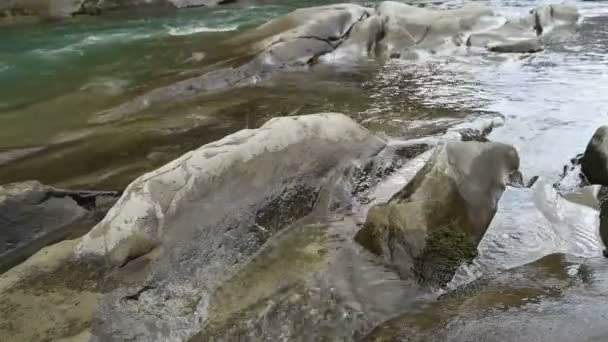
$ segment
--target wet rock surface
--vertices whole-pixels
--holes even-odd
[[[99,340],[131,339],[194,340],[273,339],[286,337],[292,340],[335,338],[354,340],[361,338],[377,325],[433,295],[419,286],[414,279],[402,277],[388,264],[356,243],[354,237],[372,203],[362,199],[374,197],[373,201],[382,201],[372,193],[385,178],[402,177],[408,183],[440,139],[431,139],[411,144],[391,144],[374,136],[350,119],[340,114],[317,114],[306,116],[275,119],[256,130],[245,130],[191,152],[132,183],[104,220],[82,238],[46,247],[26,261],[0,277],[0,299],[12,310],[0,327],[0,336],[20,336],[31,341],[84,336]],[[55,325],[28,329],[25,320],[44,296],[53,298],[55,305],[44,309],[44,314],[54,318]],[[65,307],[75,305],[87,311],[66,312]],[[54,279],[42,289],[38,286],[46,279]],[[394,188],[386,194],[393,195],[400,188]]]

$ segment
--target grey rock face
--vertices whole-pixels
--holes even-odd
[[[159,169],[141,177],[128,187],[123,196],[102,222],[90,231],[79,244],[77,254],[82,258],[100,258],[125,269],[136,269],[143,274],[142,279],[106,295],[101,302],[99,319],[92,333],[102,339],[157,339],[182,340],[200,330],[216,309],[212,291],[228,275],[254,255],[264,243],[294,222],[312,214],[314,210],[329,210],[328,195],[334,192],[333,184],[353,158],[369,155],[382,148],[384,143],[342,114],[318,114],[308,116],[273,119],[257,130],[244,130],[191,152]]]

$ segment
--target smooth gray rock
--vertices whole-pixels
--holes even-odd
[[[145,275],[142,279],[104,296],[93,334],[101,339],[182,340],[201,330],[215,311],[210,298],[214,288],[223,283],[223,278],[245,265],[267,241],[295,222],[316,212],[323,217],[326,210],[334,206],[327,197],[343,188],[335,185],[352,161],[373,154],[385,144],[343,114],[317,114],[308,116],[277,118],[254,130],[244,130],[202,147],[134,181],[125,191],[124,195],[101,222],[82,238],[77,250],[78,258],[107,260],[109,265]],[[248,301],[238,304],[246,307]]]
[[[436,49],[448,42],[455,45],[461,45],[459,36],[473,29],[482,17],[490,16],[494,13],[486,6],[475,3],[467,3],[461,8],[442,11],[434,10],[407,5],[399,2],[386,1],[377,6],[376,14],[382,18],[385,24],[384,29],[385,34],[379,43],[384,56],[390,56],[396,53],[401,54],[410,48],[425,49]]]

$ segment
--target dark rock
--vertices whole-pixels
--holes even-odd
[[[587,147],[581,160],[581,165],[582,171],[587,180],[592,184],[598,184],[608,186],[608,126],[602,126],[596,130]]]
[[[542,51],[544,49],[539,39],[534,38],[532,39],[510,43],[507,43],[490,46],[488,49],[489,51],[503,53],[534,53]]]

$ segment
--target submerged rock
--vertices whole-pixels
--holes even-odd
[[[433,156],[409,184],[392,198],[388,203],[371,209],[364,227],[356,234],[356,240],[373,253],[382,256],[389,263],[398,268],[402,277],[406,278],[415,276],[420,283],[426,285],[444,285],[450,280],[460,263],[475,258],[477,245],[481,240],[496,211],[499,199],[511,175],[516,174],[519,167],[519,160],[516,150],[511,146],[498,143],[463,142],[449,142],[437,148]]]
[[[73,191],[56,189],[34,181],[19,183],[14,183],[0,186],[0,271],[3,271],[28,257],[44,246],[71,237],[76,237],[83,234],[93,226],[105,213],[116,200],[119,194],[113,192],[91,191]]]

